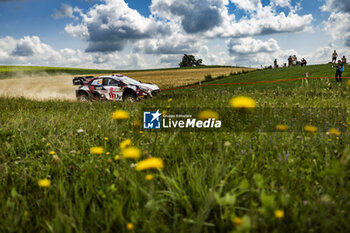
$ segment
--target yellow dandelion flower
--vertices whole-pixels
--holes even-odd
[[[120,143],[120,148],[123,149],[124,149],[132,144],[132,143],[131,139],[128,139],[124,140],[124,141]]]
[[[284,216],[284,211],[282,210],[276,210],[275,213],[275,217],[278,219],[282,219]]]
[[[47,143],[46,145],[47,147],[51,146],[51,143]]]
[[[171,99],[170,97],[168,100],[169,103],[173,101],[172,97]]]
[[[113,118],[111,119],[118,120],[126,120],[130,118],[129,113],[123,110],[118,110],[114,111],[111,117]]]
[[[50,151],[49,153],[50,155],[54,155],[56,153],[54,151]]]
[[[106,152],[106,155],[110,155],[110,152]]]
[[[233,220],[234,224],[238,226],[242,225],[243,221],[243,219],[238,217],[235,217]]]
[[[150,174],[147,174],[145,177],[146,180],[149,181],[154,179],[154,175]]]
[[[161,114],[164,115],[168,114],[167,113],[166,109],[165,111],[164,109]]]
[[[139,131],[140,135],[141,134],[145,133],[143,131]]]
[[[305,131],[311,133],[316,133],[317,131],[317,127],[310,125],[306,125],[304,128]]]
[[[124,158],[133,159],[138,159],[141,155],[141,150],[135,147],[129,147],[122,150],[122,155]]]
[[[42,179],[38,181],[38,185],[43,188],[46,188],[50,186],[51,185],[51,181],[45,178],[46,179]]]
[[[332,128],[330,130],[329,128],[329,132],[328,130],[329,134],[336,136],[340,136],[340,131],[338,129]]]
[[[118,155],[117,154],[114,158],[115,160],[119,160],[120,156]]]
[[[110,139],[107,137],[105,137],[104,140],[107,141]]]
[[[205,110],[199,113],[199,117],[201,120],[214,119],[219,119],[219,114],[216,112],[212,110]]]
[[[256,107],[256,101],[253,99],[249,97],[243,96],[237,96],[239,97],[235,97],[230,100],[230,106],[234,108],[243,109],[252,109]]]
[[[162,169],[164,167],[163,160],[159,158],[151,157],[149,158],[148,158],[139,162],[136,166],[135,169],[138,171],[149,169]]]
[[[129,230],[133,230],[134,229],[134,225],[131,223],[127,223],[126,227],[128,231]]]
[[[90,148],[90,153],[93,154],[103,154],[104,150],[104,148],[102,147],[94,147]]]
[[[140,126],[141,124],[139,120],[135,120],[133,123],[133,127],[136,128],[140,128]]]
[[[283,124],[280,124],[276,126],[277,131],[282,132],[286,131],[288,128],[288,126]]]

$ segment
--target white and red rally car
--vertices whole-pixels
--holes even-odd
[[[96,77],[92,76],[74,77],[73,81],[73,85],[79,85],[79,87],[76,91],[76,95],[77,99],[81,101],[96,100],[105,100],[128,101],[132,102],[151,97],[158,95],[161,92],[158,86],[154,84],[143,83],[135,80],[129,77],[121,75],[111,75],[109,76],[104,76]]]

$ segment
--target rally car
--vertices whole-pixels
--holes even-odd
[[[92,76],[74,77],[73,81],[73,85],[79,85],[79,87],[76,91],[76,96],[79,101],[100,100],[108,100],[125,101],[134,102],[143,99],[152,97],[157,95],[161,92],[158,86],[154,84],[143,83],[135,80],[129,77],[122,75],[110,75],[108,76],[104,76],[96,77]]]

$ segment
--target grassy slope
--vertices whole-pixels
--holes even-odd
[[[202,109],[228,106],[229,99],[237,95],[247,95],[255,99],[259,107],[317,107],[350,108],[349,89],[345,84],[326,86],[326,82],[319,81],[306,86],[299,83],[285,91],[279,89],[280,83],[272,84],[275,90],[259,89],[247,86],[225,88],[219,87],[188,89],[165,92],[157,99],[131,104],[107,102],[83,103],[74,103],[63,101],[38,102],[21,99],[0,98],[0,179],[0,232],[127,232],[126,224],[132,221],[136,232],[328,232],[349,232],[350,186],[348,179],[350,168],[350,135],[345,130],[339,137],[326,135],[324,131],[313,134],[293,130],[289,133],[183,132],[176,130],[169,132],[141,132],[132,126],[133,120],[141,120],[143,108],[161,109],[192,108]],[[112,160],[120,152],[119,143],[128,137],[143,152],[142,159],[151,155],[162,158],[166,164],[163,171],[136,172],[132,167],[133,160]],[[214,82],[235,82],[282,78],[287,74],[294,76],[305,73],[301,68],[282,70],[265,70],[221,79]],[[111,121],[110,115],[116,108],[130,112],[131,120],[124,122]],[[89,151],[92,146],[103,146],[111,155],[92,155]],[[46,190],[38,188],[37,181],[45,177],[52,181],[51,187]],[[56,165],[48,151],[55,151],[61,161]],[[273,213],[278,209],[284,210],[284,218],[278,220]],[[143,179],[146,173],[156,174],[156,178],[150,182]],[[244,225],[238,226],[231,220],[242,216]],[[325,65],[316,71],[328,72]],[[329,122],[329,127],[337,127],[336,122]],[[308,124],[321,124],[313,119]],[[84,129],[84,133],[78,133],[77,129]],[[226,112],[219,112],[220,116],[224,116]],[[231,115],[232,120],[240,120]]]
[[[324,65],[315,65],[304,67],[299,67],[272,69],[258,70],[251,72],[238,75],[231,76],[227,78],[220,79],[209,82],[206,83],[210,84],[235,83],[248,82],[263,81],[282,80],[287,79],[304,78],[307,72],[309,73],[309,77],[334,77],[335,73],[335,69],[329,63]],[[244,85],[245,89],[247,87],[251,88],[251,87],[259,89],[269,87],[295,87],[295,82],[280,82],[282,83],[272,84],[271,83],[265,84],[250,84]],[[343,77],[350,77],[350,65],[345,65],[345,72],[343,73]],[[232,86],[230,87],[224,87],[227,88],[237,88],[237,86]],[[296,81],[299,83],[302,81]]]

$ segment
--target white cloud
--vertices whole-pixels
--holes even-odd
[[[136,54],[128,54],[120,55],[116,53],[86,53],[82,51],[68,48],[57,50],[46,44],[41,42],[40,38],[36,36],[31,37],[27,36],[18,40],[11,37],[6,37],[0,38],[0,64],[9,65],[28,65],[47,66],[70,67],[93,68],[116,69],[127,69],[153,67],[161,67],[159,59],[148,59],[144,56]],[[18,48],[24,47],[31,52],[26,54],[26,51],[19,52]]]
[[[75,26],[71,24],[67,25],[65,31],[74,36],[85,40],[89,42],[89,45],[86,51],[89,52],[105,52],[122,51],[128,42],[143,39],[151,38],[159,34],[166,34],[170,33],[170,29],[165,23],[157,22],[151,17],[149,18],[144,17],[135,10],[131,9],[123,0],[105,0],[106,3],[96,4],[85,14],[81,12],[80,14],[82,18],[81,23]]]
[[[53,14],[52,17],[56,19],[63,18],[71,18],[75,17],[73,15],[73,10],[72,6],[64,3],[61,4],[61,9],[57,10],[58,9],[55,9]]]
[[[227,41],[227,45],[229,49],[230,54],[237,54],[242,55],[246,54],[265,53],[272,53],[277,51],[280,50],[280,46],[279,48],[278,43],[275,39],[272,39],[272,38],[267,41],[256,40],[252,38],[248,37],[249,38],[237,39],[232,39]]]

